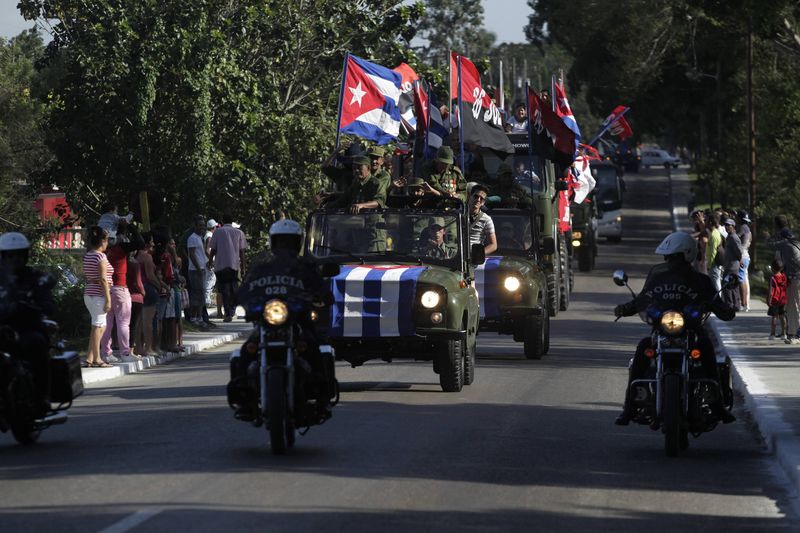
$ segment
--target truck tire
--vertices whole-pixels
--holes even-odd
[[[474,382],[475,374],[477,341],[477,337],[471,342],[468,339],[467,344],[466,353],[464,359],[464,385],[470,385]]]
[[[464,384],[464,341],[460,340],[449,340],[442,345],[442,349],[439,355],[439,376],[440,384],[444,392],[460,392]]]
[[[560,291],[559,310],[564,311],[568,310],[570,301],[571,285],[571,267],[565,240],[562,237],[559,241],[559,259],[561,275]]]
[[[551,271],[546,271],[547,290],[547,308],[549,316],[553,317],[557,316],[559,310],[560,288],[560,270],[557,258],[555,258],[552,269]]]

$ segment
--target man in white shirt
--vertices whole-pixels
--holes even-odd
[[[209,261],[207,256],[203,239],[206,229],[204,219],[196,219],[193,232],[189,237],[187,241],[187,253],[189,261],[188,267],[189,285],[190,313],[190,322],[198,326],[202,325],[202,311],[205,305],[205,292],[206,272]]]
[[[497,250],[497,240],[493,222],[490,216],[480,209],[485,204],[488,191],[483,185],[478,184],[472,187],[469,202],[469,232],[470,245],[476,244],[480,244],[484,246],[485,254],[487,256]]]
[[[243,232],[237,228],[233,227],[233,216],[225,213],[222,217],[223,226],[214,231],[210,243],[210,252],[214,265],[214,269],[217,280],[217,291],[222,295],[224,312],[224,322],[231,322],[235,315],[236,301],[239,279],[239,272],[244,270],[244,263],[241,254],[248,246]]]
[[[509,133],[527,133],[528,129],[528,123],[527,110],[525,104],[519,102],[514,109],[514,114],[505,123],[510,126],[510,130],[506,129]]]

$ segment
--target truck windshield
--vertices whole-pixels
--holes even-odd
[[[430,263],[459,268],[461,263],[461,230],[458,216],[434,210],[390,209],[351,214],[342,210],[332,211],[317,211],[311,217],[307,234],[305,252],[316,257],[336,257],[344,261],[412,263]]]
[[[615,210],[621,208],[622,200],[622,196],[616,169],[612,166],[603,165],[590,168],[592,173],[596,181],[596,196],[599,210],[607,211]]]
[[[497,253],[501,255],[516,255],[527,254],[533,245],[533,235],[531,221],[532,220],[530,211],[509,209],[494,209],[489,214],[492,219],[495,229],[498,245],[498,249]]]

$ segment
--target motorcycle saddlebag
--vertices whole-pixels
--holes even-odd
[[[55,403],[66,403],[81,395],[84,391],[84,387],[83,383],[79,356],[77,352],[67,352],[51,357],[50,370],[51,368],[51,382],[50,391],[51,401]]]

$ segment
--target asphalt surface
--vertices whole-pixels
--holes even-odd
[[[49,429],[34,447],[18,447],[8,435],[0,435],[0,522],[3,531],[304,531],[316,528],[326,531],[625,531],[731,531],[798,530],[800,523],[792,510],[797,500],[749,424],[747,413],[737,408],[738,422],[692,440],[690,449],[679,458],[664,457],[662,435],[643,426],[617,427],[612,422],[620,408],[628,359],[647,327],[634,318],[614,323],[611,308],[629,296],[611,282],[611,271],[624,266],[638,289],[650,264],[659,259],[651,252],[670,227],[668,190],[662,170],[627,176],[624,242],[601,247],[595,272],[577,275],[571,307],[552,322],[551,352],[541,361],[525,361],[521,347],[506,336],[481,335],[476,382],[457,394],[442,393],[429,364],[406,362],[368,364],[355,370],[341,365],[337,372],[343,388],[342,401],[327,424],[311,430],[286,457],[271,456],[265,430],[234,421],[224,399],[229,345],[171,364],[94,385],[75,404],[68,424]]]

